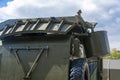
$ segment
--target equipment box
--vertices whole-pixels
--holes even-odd
[[[106,55],[110,53],[110,50],[108,42],[107,33],[106,31],[99,31],[91,33],[90,37],[87,37],[89,38],[85,40],[87,40],[87,45],[86,43],[88,57],[95,56],[102,56]]]

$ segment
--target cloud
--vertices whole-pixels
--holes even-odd
[[[1,7],[0,10],[0,21],[1,21],[11,18],[24,18],[41,17],[58,16],[67,16],[76,15],[76,12],[80,9],[83,11],[82,16],[83,16],[85,20],[92,22],[98,22],[98,24],[96,28],[96,30],[107,30],[108,32],[109,37],[110,41],[110,45],[111,45],[113,49],[113,47],[118,48],[120,49],[120,47],[116,44],[118,43],[119,45],[120,38],[118,37],[120,33],[120,24],[119,26],[120,20],[120,4],[119,6],[120,0],[108,0],[110,1],[104,0],[70,0],[36,0],[12,0],[14,1],[7,2],[7,6]]]
[[[83,9],[81,10],[85,13],[84,16],[86,15],[89,18],[88,16],[92,15],[92,18],[94,14],[96,17],[96,15],[101,17],[102,18],[107,18],[109,17],[108,12],[109,9],[108,8],[115,6],[116,3],[117,5],[119,0],[111,0],[109,1],[99,0],[99,2],[95,0],[75,0],[77,1],[69,0],[46,0],[48,1],[42,0],[23,0],[25,1],[19,0],[14,0],[12,1],[7,3],[7,6],[0,8],[0,13],[1,11],[0,15],[1,15],[0,17],[4,18],[8,18],[8,17],[12,18],[23,17],[34,17],[35,15],[40,16],[55,16],[53,15],[58,16],[66,15],[70,15],[72,14],[73,16],[78,9]],[[114,13],[114,10],[112,9],[110,9],[109,13]],[[102,12],[102,16],[101,14]]]
[[[115,34],[117,35],[109,36],[110,47],[112,48],[115,48],[120,50],[120,35],[119,34]]]

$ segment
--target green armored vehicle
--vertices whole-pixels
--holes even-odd
[[[0,80],[102,80],[102,57],[110,53],[108,41],[107,36],[107,32],[105,31],[99,31],[95,32],[94,29],[96,23],[92,23],[84,21],[80,14],[79,12],[76,16],[62,17],[41,18],[25,19],[13,19],[0,23],[0,26],[3,27],[0,34],[0,38],[2,42],[2,46],[0,48]]]

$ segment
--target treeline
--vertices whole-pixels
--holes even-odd
[[[103,58],[108,59],[120,59],[120,50],[118,50],[115,48],[111,50],[111,54]]]

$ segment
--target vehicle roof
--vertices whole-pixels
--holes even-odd
[[[63,17],[58,17],[42,18],[36,18],[20,19],[11,19],[6,21],[2,23],[0,23],[0,26],[4,27],[2,31],[1,32],[1,37],[9,36],[13,35],[22,34],[37,33],[41,33],[54,34],[66,34],[71,30],[74,28],[79,27],[77,28],[79,31],[80,27],[80,26],[85,27],[84,25],[85,21],[82,19],[81,15],[77,15],[73,16]]]

